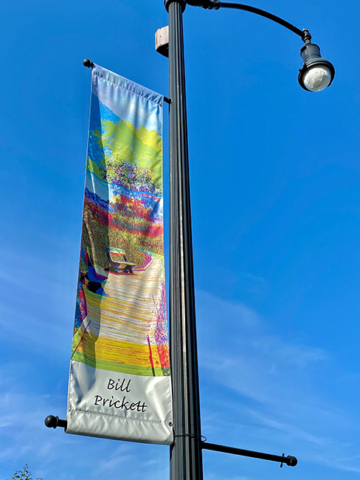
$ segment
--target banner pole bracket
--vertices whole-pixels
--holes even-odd
[[[271,461],[280,462],[280,469],[285,464],[292,467],[296,466],[298,462],[297,458],[289,455],[285,457],[285,454],[282,454],[282,456],[242,449],[220,445],[203,442],[201,442],[201,448],[204,449],[226,453],[255,458]]]
[[[57,416],[50,415],[48,416],[47,416],[44,422],[46,426],[47,427],[57,429],[55,428],[60,427],[64,428],[65,432],[66,432],[67,425],[67,421],[65,420],[59,419],[59,417]]]
[[[84,59],[83,61],[83,65],[88,68],[92,68],[94,67],[94,63],[90,60],[88,59]]]

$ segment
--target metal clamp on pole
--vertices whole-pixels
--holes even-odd
[[[221,4],[220,5],[220,0],[187,0],[186,3],[192,6],[196,6],[201,7],[205,9],[219,9]]]
[[[228,453],[243,456],[277,462],[281,464],[280,467],[282,467],[284,463],[289,466],[295,467],[298,462],[296,457],[288,455],[286,458],[284,454],[282,456],[253,451],[231,447],[214,444],[202,442],[202,449],[204,449],[226,453]]]

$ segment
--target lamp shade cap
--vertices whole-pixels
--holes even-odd
[[[311,58],[316,57],[318,58],[321,57],[320,47],[318,45],[310,43],[310,44],[305,45],[301,48],[300,53],[301,56],[303,60],[304,64],[306,64]]]

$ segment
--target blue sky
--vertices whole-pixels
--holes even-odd
[[[294,34],[262,18],[244,12],[210,11],[188,7],[184,14],[192,204],[203,435],[211,442],[280,454],[293,454],[299,458],[299,465],[293,469],[268,462],[204,451],[205,480],[239,480],[282,479],[353,480],[360,474],[359,416],[359,291],[360,199],[359,132],[360,74],[357,62],[359,3],[351,0],[343,7],[333,0],[290,2],[283,0],[257,0],[256,5],[310,30],[323,55],[335,64],[336,77],[332,86],[318,95],[305,92],[297,85],[301,42]],[[162,0],[50,1],[27,2],[18,0],[1,4],[3,23],[0,33],[2,50],[0,138],[1,161],[0,322],[2,333],[0,375],[0,480],[5,480],[28,461],[34,476],[49,480],[96,480],[101,478],[168,479],[168,447],[143,445],[67,435],[44,427],[43,422],[48,413],[65,417],[68,376],[78,267],[90,93],[90,71],[81,66],[84,57],[164,95],[168,95],[167,60],[154,51],[154,32],[168,22]],[[165,107],[164,126],[165,176],[168,172],[168,118]],[[168,222],[168,185],[165,181],[165,217]]]

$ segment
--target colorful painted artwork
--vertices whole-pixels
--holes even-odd
[[[162,176],[162,96],[96,65],[92,72],[92,91],[83,219],[76,311],[70,368],[67,420],[67,433],[168,445],[173,442],[171,384],[166,307],[166,296],[164,268]]]
[[[166,318],[166,300],[164,271],[162,172],[162,105],[132,94],[120,86],[120,92],[116,92],[105,78],[94,73],[97,89],[92,91],[88,153],[86,175],[80,266],[72,359],[105,370],[150,376],[160,376],[169,375],[169,351]],[[132,110],[137,115],[132,117]]]

